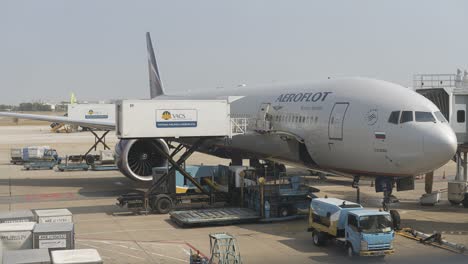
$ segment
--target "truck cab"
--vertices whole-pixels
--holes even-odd
[[[395,234],[392,225],[392,220],[390,214],[384,211],[362,209],[360,210],[354,210],[348,211],[345,229],[345,237],[348,249],[348,255],[359,255],[364,256],[381,255],[385,255],[393,253],[393,242]]]
[[[391,215],[387,212],[379,210],[373,210],[365,209],[359,204],[339,199],[331,198],[317,198],[312,200],[309,209],[309,224],[308,231],[312,231],[313,243],[318,246],[322,246],[326,244],[328,240],[333,240],[347,248],[347,252],[349,256],[359,255],[360,256],[385,256],[394,252],[393,247],[394,233]]]

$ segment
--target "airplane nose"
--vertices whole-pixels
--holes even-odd
[[[424,150],[426,162],[430,162],[434,166],[441,166],[448,162],[455,154],[458,146],[457,141],[456,135],[450,127],[445,127],[444,129],[436,131],[431,131],[431,133],[424,136]],[[437,131],[439,133],[433,133]]]

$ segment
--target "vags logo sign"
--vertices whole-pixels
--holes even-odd
[[[156,127],[161,128],[187,127],[197,127],[197,111],[194,109],[172,109],[170,110],[156,110]]]

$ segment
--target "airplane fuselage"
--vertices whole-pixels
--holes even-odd
[[[407,88],[391,83],[377,80],[356,78],[357,79],[330,80],[313,84],[255,88],[243,87],[232,90],[218,90],[183,96],[185,98],[208,99],[226,96],[237,96],[241,98],[231,103],[231,118],[249,118],[252,132],[235,136],[229,141],[209,141],[200,151],[223,157],[257,158],[297,165],[312,169],[317,169],[352,175],[385,176],[411,176],[431,171],[445,164],[455,153],[457,145],[455,135],[447,122],[436,115],[439,110],[434,104],[422,96]],[[399,111],[396,123],[389,122],[390,114]],[[180,96],[160,96],[161,99],[180,98]]]

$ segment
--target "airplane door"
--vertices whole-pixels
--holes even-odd
[[[262,103],[259,110],[257,114],[257,121],[256,123],[257,129],[263,131],[267,131],[271,129],[271,116],[269,113],[271,104],[269,103]]]
[[[332,140],[342,140],[343,138],[343,125],[345,117],[346,112],[349,105],[349,103],[343,102],[338,102],[340,103],[335,103],[331,112],[330,118],[329,121],[329,139]]]

